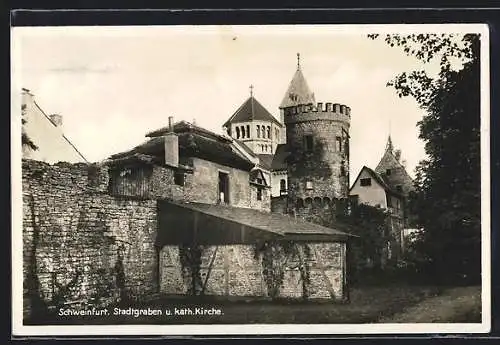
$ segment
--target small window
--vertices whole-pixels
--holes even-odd
[[[371,186],[371,178],[364,178],[360,179],[360,185],[363,186]]]
[[[257,138],[260,138],[260,126],[258,125],[257,124],[256,129]]]
[[[243,138],[247,137],[246,136],[245,126],[241,126],[241,134],[242,132],[241,137]]]
[[[183,186],[185,185],[185,176],[184,172],[176,172],[174,175],[174,182],[176,185]]]
[[[270,126],[267,126],[267,138],[271,139],[271,130]]]
[[[286,189],[286,181],[285,179],[281,179],[280,182],[280,191],[285,191]]]
[[[313,185],[312,181],[306,181],[306,189],[310,190],[313,189]]]
[[[250,125],[248,125],[246,126],[247,132],[247,137],[250,138],[251,138],[250,127]]]
[[[262,188],[258,188],[257,191],[257,200],[260,201],[262,200]]]
[[[336,150],[337,152],[341,152],[342,150],[342,138],[338,136],[336,138]]]
[[[304,138],[304,147],[305,151],[310,152],[313,150],[314,140],[312,135],[306,135]]]
[[[258,184],[263,184],[263,180],[261,178],[257,178],[256,181]]]
[[[236,139],[240,139],[240,128],[238,127],[236,127]]]
[[[401,185],[397,185],[396,187],[396,191],[398,192],[402,192],[402,186]]]
[[[391,175],[391,169],[386,169],[386,175]]]

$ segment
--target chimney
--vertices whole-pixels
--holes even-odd
[[[179,163],[179,156],[178,137],[174,130],[173,122],[173,118],[171,115],[168,119],[169,123],[168,124],[169,131],[164,135],[165,163],[167,165],[177,167]]]
[[[53,114],[49,116],[49,117],[54,125],[57,127],[61,127],[62,125],[62,116],[58,114]]]
[[[397,161],[399,162],[401,158],[401,151],[402,150],[399,149],[395,150],[394,155]]]

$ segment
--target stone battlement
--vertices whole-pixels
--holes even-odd
[[[284,111],[285,116],[289,115],[293,115],[305,113],[316,113],[320,112],[323,113],[327,113],[340,114],[350,116],[351,108],[347,106],[342,104],[326,102],[325,103],[320,102],[316,104],[311,103],[298,105],[285,108]]]

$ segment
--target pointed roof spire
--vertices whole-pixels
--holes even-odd
[[[315,103],[315,99],[314,95],[309,88],[301,69],[300,62],[300,53],[297,53],[297,69],[292,79],[286,92],[280,105],[280,108],[283,108],[296,105],[301,104]]]
[[[252,85],[251,84],[249,88],[250,90],[250,97],[254,98],[253,97],[253,90],[254,86]]]
[[[390,151],[392,153],[394,148],[393,147],[391,136],[389,134],[388,139],[386,146],[386,151]]]

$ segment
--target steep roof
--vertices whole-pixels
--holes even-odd
[[[274,156],[275,155],[269,154],[258,154],[257,157],[258,155],[260,165],[266,169],[267,170],[271,170],[272,163]]]
[[[223,125],[224,127],[228,127],[230,123],[246,122],[254,120],[266,121],[273,122],[281,126],[283,125],[253,96],[250,96]]]
[[[285,170],[287,169],[286,158],[287,158],[289,153],[287,152],[286,148],[286,144],[279,144],[276,149],[271,166],[271,170],[274,171],[278,171]]]
[[[280,105],[280,108],[283,108],[296,105],[301,104],[315,103],[314,93],[312,93],[300,68],[299,65],[292,79],[286,92]]]
[[[385,151],[383,156],[377,166],[375,172],[381,176],[389,187],[394,190],[398,187],[395,186],[401,186],[403,193],[406,194],[413,190],[413,180],[408,173],[405,168],[395,156],[392,141],[389,135]],[[387,173],[387,169],[391,170],[389,176]]]
[[[374,180],[380,185],[384,188],[384,190],[390,193],[399,197],[403,196],[402,195],[402,194],[398,192],[388,184],[385,178],[370,168],[366,166],[363,166],[351,187],[350,186],[350,191],[355,186],[363,171],[367,171]]]

